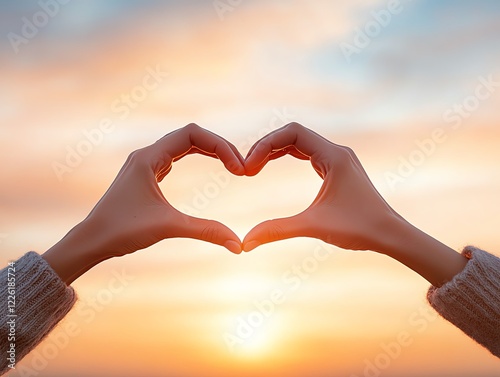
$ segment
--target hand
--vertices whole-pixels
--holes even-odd
[[[190,124],[165,136],[154,144],[131,153],[127,160],[110,187],[85,220],[74,228],[57,244],[42,255],[68,284],[94,265],[108,258],[129,254],[152,245],[164,239],[178,237],[193,238],[221,245],[235,253],[241,253],[241,242],[236,234],[219,222],[192,217],[182,213],[172,207],[164,197],[157,183],[161,181],[170,171],[174,162],[189,154],[197,153],[220,159],[229,171],[236,175],[244,175],[243,158],[234,146],[222,138],[194,124]]]
[[[309,159],[314,169],[325,180],[318,195],[311,205],[303,212],[291,217],[266,221],[258,225],[249,232],[243,241],[244,251],[249,251],[261,244],[294,237],[313,237],[345,249],[382,251],[386,242],[384,231],[396,220],[400,220],[400,216],[387,204],[372,184],[357,157],[350,148],[334,144],[310,130],[296,123],[292,123],[264,137],[253,146],[246,157],[246,175],[254,176],[271,160],[290,154],[300,159]]]
[[[349,148],[332,143],[308,129],[296,123],[292,123],[260,139],[250,150],[245,161],[246,174],[253,177],[271,160],[290,154],[300,159],[309,159],[314,169],[325,180],[318,195],[310,206],[304,211],[291,217],[266,221],[256,226],[248,233],[243,242],[243,250],[249,251],[262,244],[294,237],[313,237],[345,249],[377,251],[391,256],[420,274],[435,286],[440,286],[451,279],[464,268],[467,260],[463,256],[411,225],[392,209],[381,196],[373,185],[354,152]]]

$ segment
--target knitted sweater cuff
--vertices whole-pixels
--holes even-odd
[[[488,349],[496,356],[500,358],[500,258],[472,246],[467,246],[462,253],[469,260],[462,272],[458,274],[449,282],[439,288],[431,287],[428,292],[427,298],[432,307],[444,318],[459,328],[466,334]]]
[[[14,263],[15,273],[12,269],[10,277],[8,267],[0,271],[0,301],[3,305],[0,309],[0,334],[2,338],[0,342],[0,351],[2,355],[0,365],[0,374],[8,369],[9,361],[4,357],[7,353],[12,342],[15,347],[15,353],[16,363],[20,360],[44,338],[71,309],[77,299],[74,289],[67,286],[40,255],[34,252],[29,252]],[[18,317],[7,317],[13,312],[8,312],[8,293],[7,288],[8,277],[12,278],[12,271],[15,275],[15,313]],[[9,335],[13,333],[11,329],[15,321],[15,342],[6,341]],[[11,319],[16,320],[8,324]]]

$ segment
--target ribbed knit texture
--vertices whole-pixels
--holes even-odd
[[[440,288],[432,287],[428,290],[427,298],[432,307],[443,317],[459,328],[466,334],[491,351],[495,356],[500,357],[500,258],[472,246],[468,246],[462,252],[469,260],[463,271]]]
[[[67,286],[40,255],[34,252],[28,252],[15,263],[15,290],[16,304],[15,308],[16,320],[16,332],[15,336],[16,362],[18,362],[38,344],[57,324],[71,309],[76,300],[76,295],[74,289]],[[8,267],[0,271],[0,356],[0,375],[9,370],[6,358],[10,343],[7,339],[9,330],[8,322],[8,309],[7,305],[8,297],[7,287]]]

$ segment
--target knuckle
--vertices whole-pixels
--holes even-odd
[[[201,236],[202,240],[213,243],[219,238],[219,230],[212,224],[210,224],[205,227],[202,231]]]
[[[294,132],[298,132],[304,128],[302,125],[297,122],[292,122],[286,125],[287,129]]]
[[[189,123],[183,128],[189,132],[194,132],[202,128],[195,123]]]
[[[344,149],[347,151],[350,156],[354,156],[356,155],[353,149],[347,146],[344,146]]]
[[[280,226],[276,224],[269,223],[268,226],[268,237],[273,240],[279,240],[284,238],[285,234],[285,233],[284,229]]]
[[[146,148],[140,148],[142,149],[138,149],[130,153],[127,158],[127,163],[132,163],[140,161],[142,161],[144,153],[146,152],[144,152]]]
[[[341,162],[345,163],[352,160],[352,158],[354,155],[354,153],[352,149],[351,148],[342,146],[338,150],[338,157]]]

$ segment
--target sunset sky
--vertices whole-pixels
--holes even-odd
[[[232,141],[243,154],[263,135],[291,121],[297,121],[335,142],[353,147],[378,190],[399,213],[420,228],[458,251],[470,243],[500,256],[500,22],[500,2],[496,1],[261,0],[223,1],[71,1],[63,5],[51,0],[0,3],[0,255],[1,266],[31,250],[43,253],[86,216],[110,184],[129,153],[192,121]],[[259,376],[356,377],[378,375],[385,377],[489,377],[500,374],[500,361],[435,313],[424,299],[429,283],[409,269],[380,254],[340,250],[317,240],[300,238],[273,243],[237,257],[221,247],[193,240],[171,239],[126,257],[104,262],[73,283],[80,301],[49,338],[20,363],[11,376],[74,377],[206,377]],[[253,226],[266,219],[295,214],[306,208],[316,195],[322,182],[308,163],[288,156],[271,163],[256,177],[233,177],[219,161],[190,155],[177,163],[160,186],[168,200],[179,210],[225,223],[242,239]],[[329,257],[319,261],[313,257],[320,253]]]

